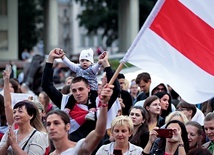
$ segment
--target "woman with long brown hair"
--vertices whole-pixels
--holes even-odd
[[[153,95],[149,97],[145,100],[144,104],[144,108],[147,110],[148,114],[148,121],[149,131],[150,131],[155,127],[162,127],[160,126],[164,125],[164,120],[160,115],[161,111],[160,100],[156,95]]]
[[[149,131],[147,121],[148,123],[147,114],[147,113],[145,109],[140,106],[133,106],[130,111],[129,116],[132,120],[134,127],[133,133],[129,140],[131,143],[141,147],[142,148],[144,148],[146,145],[149,139]]]

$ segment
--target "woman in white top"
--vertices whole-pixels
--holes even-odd
[[[130,143],[129,140],[129,138],[132,134],[134,130],[133,123],[130,117],[121,115],[121,116],[116,117],[112,122],[111,125],[111,129],[112,135],[115,141],[116,142],[112,142],[109,144],[101,146],[97,152],[96,155],[110,155],[114,154],[115,151],[113,150],[120,150],[121,154],[124,155],[141,155],[141,152],[144,150],[140,147]]]
[[[23,101],[16,103],[12,110],[11,103],[11,98],[9,88],[9,83],[10,71],[6,70],[3,75],[4,79],[4,94],[5,112],[8,123],[10,125],[9,130],[3,137],[0,144],[0,154],[3,155],[15,155],[13,154],[20,155],[44,155],[48,146],[48,138],[44,128],[40,119],[39,118],[39,114],[38,110],[35,105],[31,102],[27,101]],[[18,129],[14,130],[12,124],[15,123],[18,127]]]

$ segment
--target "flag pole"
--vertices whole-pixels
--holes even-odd
[[[114,74],[109,83],[111,86],[113,84],[117,77],[119,73],[122,69],[123,67],[123,63],[120,63]]]

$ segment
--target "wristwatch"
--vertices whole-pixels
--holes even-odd
[[[178,144],[178,147],[184,147],[184,144]]]

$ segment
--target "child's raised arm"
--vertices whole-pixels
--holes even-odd
[[[64,54],[61,58],[63,62],[66,66],[70,68],[70,70],[71,70],[76,73],[78,66],[78,65],[71,61],[70,61]]]

